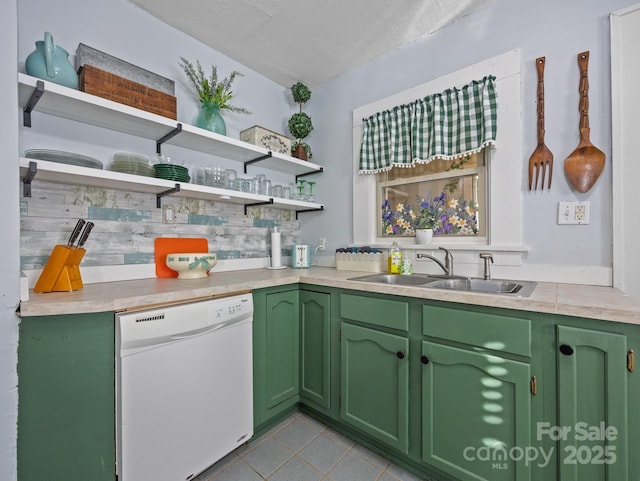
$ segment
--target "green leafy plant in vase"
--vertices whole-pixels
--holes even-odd
[[[208,77],[198,59],[195,64],[180,56],[180,65],[194,88],[201,106],[195,121],[195,126],[221,134],[226,136],[226,125],[221,113],[222,109],[238,113],[251,114],[247,109],[229,104],[234,96],[231,86],[236,77],[244,75],[234,69],[229,76],[221,80],[218,79],[217,68],[214,64]]]
[[[313,129],[313,125],[311,119],[308,114],[302,112],[302,105],[311,99],[311,90],[301,82],[298,82],[291,87],[292,95],[295,102],[299,104],[300,112],[296,113],[288,120],[288,127],[290,132],[296,140],[292,145],[292,155],[297,158],[304,160],[310,159],[312,156],[311,147],[303,140],[309,135]]]

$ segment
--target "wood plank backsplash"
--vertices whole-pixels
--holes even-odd
[[[173,206],[175,213],[175,223],[163,223],[162,209],[156,208],[156,195],[90,187],[33,181],[32,198],[21,198],[21,270],[42,269],[55,244],[65,244],[79,217],[94,222],[95,226],[85,246],[87,252],[81,265],[98,266],[154,263],[154,238],[159,237],[206,237],[209,242],[209,251],[218,253],[218,259],[235,259],[265,257],[270,254],[270,232],[276,225],[282,234],[282,255],[290,255],[291,245],[299,242],[300,228],[293,211],[264,207],[250,207],[246,216],[242,205],[168,196],[163,198],[162,205]]]

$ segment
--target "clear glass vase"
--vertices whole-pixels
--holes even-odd
[[[226,127],[225,122],[220,113],[220,108],[216,103],[210,102],[202,102],[200,111],[195,121],[195,125],[200,128],[208,130],[222,135],[226,135]]]

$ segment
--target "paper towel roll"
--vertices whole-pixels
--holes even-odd
[[[274,227],[271,236],[271,267],[281,267],[281,235],[279,231],[278,233],[277,227]]]

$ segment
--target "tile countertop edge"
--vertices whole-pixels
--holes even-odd
[[[298,270],[291,269],[277,270],[260,269],[214,273],[205,279],[186,280],[153,278],[84,285],[83,289],[74,292],[30,293],[30,301],[20,303],[20,313],[22,317],[79,313],[112,312],[130,309],[138,309],[158,304],[182,302],[261,288],[298,283],[312,284],[322,286],[474,305],[564,315],[635,324],[640,324],[640,302],[633,300],[616,289],[609,287],[546,283],[539,283],[530,297],[516,297],[368,283],[347,280],[367,273],[357,271],[342,271],[325,267],[314,267],[310,269]]]

